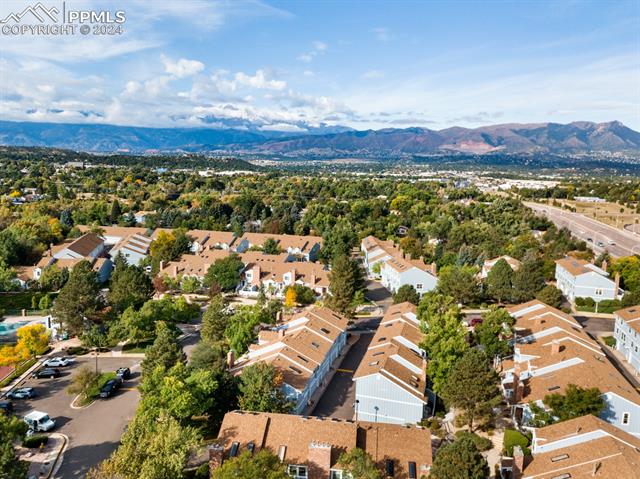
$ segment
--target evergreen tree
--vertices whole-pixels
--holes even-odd
[[[506,310],[495,306],[482,315],[482,322],[475,326],[474,334],[475,340],[482,348],[489,358],[493,358],[497,356],[503,357],[510,354],[511,350],[508,341],[511,335],[511,330],[514,320]]]
[[[118,223],[119,220],[121,215],[122,214],[120,205],[117,199],[112,202],[110,214],[110,219],[111,223]]]
[[[478,449],[473,440],[466,436],[463,437],[451,443],[441,447],[437,453],[429,475],[429,479],[485,479],[490,476],[490,469],[487,462]]]
[[[513,292],[514,296],[513,300],[519,302],[525,302],[534,298],[537,292],[541,290],[545,285],[541,262],[533,257],[526,257],[521,266],[513,275]]]
[[[501,303],[509,298],[512,294],[512,282],[514,273],[510,265],[503,259],[496,262],[489,272],[486,279],[485,284],[487,288],[487,292],[492,298]]]
[[[233,254],[228,257],[216,260],[209,268],[205,275],[203,283],[206,287],[210,287],[214,284],[217,284],[224,291],[233,291],[240,282],[240,276],[241,272],[245,265],[237,254]]]
[[[496,407],[501,401],[502,397],[498,387],[499,381],[498,373],[492,368],[487,355],[476,349],[469,349],[456,363],[443,387],[441,395],[448,405],[460,409],[464,412],[469,430],[473,431],[474,421],[480,417],[486,417],[492,413],[492,408]]]
[[[536,294],[536,299],[553,307],[558,308],[562,305],[563,298],[562,293],[558,288],[552,285],[547,285]]]
[[[330,279],[329,291],[330,295],[327,299],[327,303],[330,308],[348,317],[353,317],[353,302],[357,291],[361,291],[364,287],[364,276],[360,264],[346,256],[339,256],[334,260],[331,271],[329,275]]]
[[[153,285],[149,277],[142,268],[135,265],[127,266],[118,265],[112,277],[108,299],[113,307],[115,312],[119,313],[130,307],[139,308],[153,296]]]
[[[206,310],[203,315],[202,320],[201,337],[203,342],[211,344],[221,341],[225,338],[225,331],[227,327],[230,315],[226,311],[227,306],[223,296],[219,294],[212,298]]]
[[[156,368],[161,366],[165,370],[169,370],[179,362],[185,362],[185,355],[180,344],[176,340],[176,335],[174,331],[168,327],[165,322],[160,321],[156,323],[156,338],[152,346],[147,349],[145,354],[145,358],[142,362],[142,366],[143,374],[148,374]]]
[[[19,439],[23,438],[29,427],[20,419],[11,415],[0,412],[0,436],[2,439],[0,442],[0,477],[8,479],[21,479],[27,477],[27,473],[29,468],[29,463],[18,459],[14,446],[14,443]]]
[[[99,300],[99,286],[97,278],[97,274],[93,271],[91,264],[87,261],[82,261],[75,265],[66,284],[62,288],[54,304],[52,314],[55,319],[60,323],[65,330],[72,334],[79,334],[84,328],[85,320],[95,317],[98,309],[100,305]]]
[[[468,266],[445,266],[440,271],[438,278],[438,292],[451,297],[456,301],[463,304],[471,304],[478,300],[480,293],[480,289],[478,281],[476,277],[476,268]]]

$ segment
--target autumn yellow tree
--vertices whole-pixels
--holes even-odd
[[[18,364],[22,361],[27,358],[26,351],[17,349],[19,348],[12,346],[6,345],[0,349],[0,366],[11,366],[16,368]]]
[[[296,306],[297,302],[297,297],[295,289],[293,287],[289,287],[286,291],[285,296],[284,306],[288,308],[292,308]]]
[[[16,348],[20,353],[30,357],[34,357],[48,345],[50,337],[49,331],[41,324],[31,324],[22,327],[17,330],[17,340]]]

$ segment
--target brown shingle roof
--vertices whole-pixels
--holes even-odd
[[[229,452],[233,444],[237,442],[238,454],[247,450],[247,445],[252,442],[255,446],[255,452],[265,448],[276,454],[283,452],[283,464],[308,465],[309,479],[326,479],[327,473],[320,470],[323,466],[313,462],[309,455],[310,444],[323,444],[330,447],[330,467],[340,469],[337,465],[340,455],[357,447],[368,452],[381,470],[385,471],[385,460],[394,461],[394,479],[409,479],[409,462],[415,463],[418,478],[427,474],[432,462],[431,449],[431,437],[428,429],[380,423],[358,422],[333,419],[269,413],[257,413],[234,411],[225,415],[218,437],[219,442],[223,445],[225,459],[229,458]]]
[[[584,260],[571,257],[566,257],[555,261],[557,264],[574,276],[578,276],[587,273],[591,272],[593,271],[585,266],[590,263]]]
[[[640,439],[625,432],[594,416],[588,415],[534,430],[534,447],[532,460],[524,467],[523,478],[549,479],[567,474],[573,479],[581,478],[622,479],[638,477],[638,471],[640,467]],[[561,441],[568,441],[574,444],[569,446]]]
[[[82,236],[78,238],[68,245],[67,245],[65,249],[68,249],[82,256],[87,256],[99,246],[103,244],[103,240],[95,234],[91,233],[87,233]]]

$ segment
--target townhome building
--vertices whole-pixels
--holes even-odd
[[[214,470],[227,461],[247,451],[253,455],[265,449],[276,455],[286,467],[288,474],[295,479],[346,479],[350,477],[342,470],[339,461],[341,455],[358,447],[369,454],[380,472],[381,477],[399,479],[419,479],[428,475],[432,464],[431,436],[428,429],[415,426],[407,427],[389,424],[283,414],[235,411],[225,414],[216,444],[209,448],[210,470]]]
[[[426,354],[420,345],[424,337],[416,313],[416,308],[413,304],[406,302],[391,306],[384,316],[353,378],[356,389],[356,418],[368,421],[398,424],[415,424],[428,415],[429,392],[427,388],[426,367]]]
[[[141,262],[147,258],[150,253],[150,247],[153,240],[148,236],[137,233],[133,233],[119,241],[110,251],[110,256],[114,259],[119,254],[121,254],[127,264],[138,266]]]
[[[625,309],[619,310],[614,313],[615,322],[614,331],[614,337],[616,340],[616,349],[621,352],[626,360],[635,370],[636,374],[640,374],[640,305],[636,305]]]
[[[329,284],[329,271],[323,264],[307,262],[289,262],[290,257],[288,253],[283,253],[279,255],[268,255],[255,251],[250,251],[240,255],[245,266],[241,283],[238,291],[240,295],[251,297],[257,296],[261,290],[271,297],[284,298],[286,288],[290,286],[299,285],[305,286],[313,290],[317,296],[322,297],[328,292]]]
[[[380,271],[381,281],[384,287],[388,289],[391,293],[397,292],[399,288],[405,285],[411,285],[420,296],[436,289],[437,285],[436,265],[434,263],[427,265],[421,260],[414,260],[403,257],[394,257],[382,262]]]
[[[58,259],[71,259],[96,258],[100,256],[104,250],[104,240],[92,233],[86,233],[78,238],[69,242],[65,242],[53,251],[52,257]]]
[[[556,261],[555,277],[558,288],[570,302],[575,303],[576,298],[590,298],[597,302],[604,300],[608,300],[621,299],[624,293],[619,287],[620,278],[618,273],[615,277],[615,280],[611,280],[606,270],[606,264],[602,269],[584,260],[571,257],[566,257]]]
[[[327,376],[333,363],[346,345],[348,320],[344,317],[324,307],[311,307],[291,317],[283,323],[261,330],[256,343],[249,346],[249,351],[235,361],[232,351],[229,360],[229,367],[232,374],[240,374],[245,367],[262,361],[271,364],[283,378],[283,391],[286,397],[294,403],[294,412],[300,414],[308,407],[313,406],[310,402],[315,391],[327,384]]]
[[[360,250],[363,256],[363,262],[366,272],[371,276],[376,276],[375,270],[377,265],[381,266],[382,262],[386,261],[393,258],[402,257],[402,251],[392,240],[381,240],[373,236],[367,236],[361,241]]]
[[[484,261],[483,265],[479,274],[479,278],[483,279],[487,278],[488,274],[498,261],[503,260],[507,262],[513,271],[517,271],[521,266],[521,262],[513,257],[507,255],[503,255],[495,258]]]
[[[503,458],[501,466],[501,477],[505,479],[547,479],[560,478],[564,479],[577,478],[630,479],[638,477],[640,462],[640,439],[617,428],[603,420],[592,415],[588,415],[532,430],[531,456],[526,457],[519,446],[514,447],[513,458]]]
[[[216,261],[227,257],[232,254],[229,250],[219,249],[204,250],[201,254],[183,254],[177,261],[163,262],[161,263],[158,275],[161,277],[167,277],[174,280],[187,277],[194,277],[201,281],[203,280],[210,266]]]
[[[188,230],[187,235],[192,239],[191,246],[191,251],[195,254],[200,254],[207,250],[217,249],[230,250],[233,246],[236,240],[234,232],[207,230],[195,230]]]
[[[316,261],[323,242],[322,238],[317,236],[307,236],[280,234],[252,233],[244,233],[241,237],[237,239],[233,246],[234,250],[239,253],[243,253],[252,248],[262,248],[266,241],[270,239],[276,242],[279,248],[290,255],[292,260],[295,259],[306,261]]]
[[[529,405],[532,402],[541,407],[545,407],[544,400],[547,395],[554,393],[563,394],[571,384],[584,388],[598,388],[601,392],[606,405],[600,417],[607,422],[635,436],[640,437],[640,393],[630,385],[609,360],[597,342],[590,337],[573,317],[539,301],[535,300],[508,309],[514,319],[516,338],[513,357],[502,361],[500,368],[504,396],[512,405],[512,413],[514,421],[526,425],[534,415]]]
[[[130,235],[135,234],[147,236],[147,229],[142,227],[104,226],[99,226],[100,233],[99,235],[103,240],[106,247],[111,247],[117,244]],[[94,227],[86,225],[77,225],[79,230],[84,233],[89,233]]]

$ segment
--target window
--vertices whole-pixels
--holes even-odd
[[[309,361],[308,359],[300,355],[297,355],[298,358],[302,361],[306,363],[310,362]]]
[[[547,389],[548,391],[552,391],[560,389],[560,386],[552,386]]]
[[[393,460],[387,459],[385,462],[385,471],[387,476],[392,477],[394,476],[394,465]]]
[[[315,349],[318,349],[319,348],[319,344],[315,342],[311,342],[311,346]]]
[[[630,420],[630,413],[626,412],[624,412],[622,418],[622,425],[628,425]]]
[[[340,470],[332,470],[334,469],[330,470],[330,474],[329,479],[350,479],[352,476],[347,472]]]
[[[278,457],[281,462],[284,461],[285,456],[286,454],[287,446],[283,445],[280,445],[278,449]]]
[[[408,464],[409,474],[409,478],[412,479],[417,479],[417,472],[416,463],[414,462],[409,462]]]
[[[307,477],[307,467],[302,465],[289,465],[288,468],[288,474],[295,479],[306,479]]]
[[[234,457],[237,456],[238,451],[239,447],[239,442],[233,442],[231,447],[229,455],[230,457]]]
[[[252,442],[251,442],[247,444],[247,449],[252,455],[253,453],[255,448],[255,444]]]
[[[302,374],[302,371],[296,367],[291,365],[287,368],[290,370],[299,375],[300,374]]]
[[[598,296],[602,296],[603,292],[603,290],[599,288],[597,289],[595,289],[595,295]]]
[[[422,284],[416,284],[416,290],[420,290],[424,287],[423,286]]]
[[[325,328],[320,328],[320,331],[327,335],[330,334],[330,331]]]

